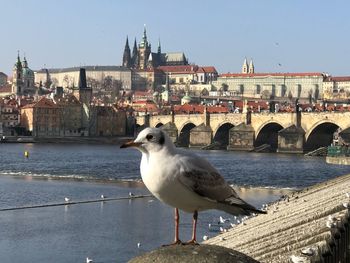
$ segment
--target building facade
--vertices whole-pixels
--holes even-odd
[[[350,97],[350,76],[339,76],[331,77],[333,76],[329,76],[324,80],[323,87],[323,96],[325,100],[329,99],[340,100],[349,99]]]
[[[86,74],[87,85],[92,88],[94,92],[104,87],[105,80],[109,78],[113,80],[119,81],[122,89],[126,90],[130,90],[132,85],[131,80],[131,70],[125,67],[117,66],[85,66]],[[49,69],[42,69],[35,72],[35,83],[40,84],[48,88],[53,87],[63,87],[64,89],[68,89],[72,87],[77,87],[79,81],[80,67],[71,67],[73,68]]]
[[[218,89],[226,89],[231,95],[258,99],[260,98],[264,99],[275,98],[296,98],[317,100],[321,98],[323,94],[323,83],[325,76],[324,74],[315,72],[317,73],[233,73],[221,74],[216,81],[213,81],[213,85]]]
[[[7,75],[5,73],[1,72],[0,73],[0,87],[6,85],[7,83]]]

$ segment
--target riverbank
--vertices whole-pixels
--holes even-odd
[[[22,136],[8,136],[6,137],[0,141],[2,143],[59,143],[66,144],[70,143],[81,144],[120,144],[128,140],[130,140],[134,137],[123,136],[107,137],[80,137],[82,136],[76,137],[42,137]]]
[[[349,196],[350,182],[350,175],[345,175],[304,189],[285,196],[285,198],[270,205],[267,210],[267,214],[251,218],[224,233],[205,242],[207,244],[213,244],[235,249],[261,262],[271,263],[274,262],[290,262],[292,257],[302,257],[305,262],[324,262],[323,260],[329,260],[325,262],[349,262],[349,257],[347,245],[349,241],[349,216],[350,200]],[[305,255],[305,250],[309,250],[309,256]]]

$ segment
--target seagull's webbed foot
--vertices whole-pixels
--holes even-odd
[[[175,245],[182,245],[186,244],[184,243],[180,240],[175,240],[173,243],[162,245],[162,247],[172,246]]]
[[[182,244],[184,245],[199,245],[199,243],[194,239],[192,239],[188,241],[184,243]]]

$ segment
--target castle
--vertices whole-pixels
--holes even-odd
[[[141,70],[152,69],[156,68],[160,66],[171,66],[188,65],[188,60],[183,52],[162,53],[161,48],[160,41],[158,41],[158,45],[157,52],[152,52],[151,48],[151,44],[147,41],[146,27],[144,27],[143,37],[138,46],[135,37],[132,53],[130,49],[128,37],[126,38],[126,42],[123,54],[122,66],[127,68]]]

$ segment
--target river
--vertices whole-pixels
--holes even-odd
[[[138,199],[125,200],[8,211],[0,211],[0,262],[85,262],[86,257],[91,257],[96,262],[125,262],[132,257],[173,241],[173,209],[150,197]],[[116,145],[46,144],[0,144],[0,209],[24,206],[46,204],[63,202],[65,196],[77,201],[98,199],[101,194],[111,197],[126,197],[131,191],[136,195],[148,193],[141,182],[139,172],[140,153],[132,149],[121,149]],[[275,200],[292,189],[302,188],[337,176],[350,173],[350,167],[327,164],[323,158],[294,155],[215,151],[205,151],[188,149],[208,159],[239,192],[242,198],[258,207],[265,203]],[[217,223],[219,216],[232,217],[220,211],[207,211],[199,214],[198,233],[198,241],[204,235],[213,236],[218,234],[218,229],[208,229],[208,223]],[[191,231],[191,215],[181,213],[180,237],[184,240],[190,239]],[[29,151],[29,158],[24,157],[24,151]]]

